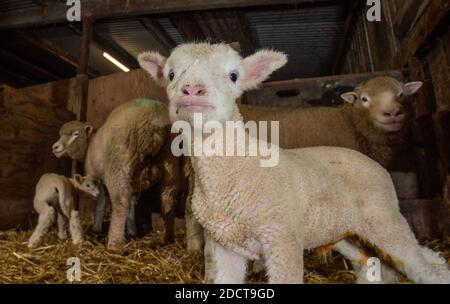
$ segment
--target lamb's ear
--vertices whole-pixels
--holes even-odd
[[[358,97],[357,93],[355,92],[349,92],[342,94],[341,97],[343,100],[351,104],[354,104],[356,101]]]
[[[244,59],[244,67],[245,71],[244,88],[245,90],[252,89],[256,87],[264,81],[275,71],[281,68],[287,63],[288,59],[286,54],[279,52],[272,51],[266,50],[262,50]]]
[[[144,52],[138,55],[138,61],[141,67],[151,75],[151,76],[160,86],[165,87],[167,86],[167,82],[164,77],[163,73],[163,69],[167,58],[163,56],[157,52]]]
[[[86,136],[89,137],[91,136],[94,129],[94,127],[90,124],[86,124],[84,128],[86,133]]]
[[[404,89],[405,96],[410,96],[414,94],[419,91],[419,89],[423,86],[423,82],[417,81],[415,82],[410,82],[405,84]]]
[[[83,182],[83,177],[79,174],[74,174],[73,179],[74,177],[75,182],[79,185],[81,185]]]

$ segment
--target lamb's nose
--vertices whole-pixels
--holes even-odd
[[[206,90],[205,86],[201,85],[189,86],[191,85],[187,85],[183,87],[182,91],[184,95],[193,96],[203,96],[206,94]]]

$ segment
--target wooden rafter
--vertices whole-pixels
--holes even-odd
[[[96,19],[118,17],[124,17],[143,16],[153,14],[209,10],[228,8],[251,7],[257,6],[280,5],[286,4],[299,5],[309,3],[316,3],[330,1],[328,0],[227,0],[170,0],[172,1],[162,0],[145,1],[139,0],[128,0],[102,1],[83,1],[81,13],[82,17],[90,17]],[[37,8],[22,10],[19,12],[11,12],[0,14],[0,29],[13,28],[20,28],[59,23],[67,23],[66,14],[68,7],[64,2],[53,1],[51,2],[46,2],[45,5]]]

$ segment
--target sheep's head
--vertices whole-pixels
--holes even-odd
[[[417,92],[421,87],[423,83],[419,82],[402,83],[393,78],[387,77],[377,77],[359,85],[354,92],[350,92],[346,93],[341,96],[344,100],[354,105],[354,110],[367,117],[375,128],[385,133],[394,133],[402,130],[411,112],[411,100],[409,97]]]
[[[148,72],[153,79],[166,88],[170,103],[169,110],[172,121],[183,120],[192,122],[193,113],[202,113],[204,121],[213,120],[224,122],[232,119],[234,112],[236,99],[240,97],[244,91],[255,88],[269,77],[271,73],[285,65],[287,61],[286,55],[278,52],[263,50],[258,52],[251,56],[244,59],[228,44],[192,43],[181,45],[174,49],[170,56],[166,58],[156,52],[145,52],[139,55],[138,59],[142,68]]]
[[[100,191],[99,186],[100,188],[100,183],[96,180],[88,176],[83,177],[79,174],[75,174],[72,179],[72,182],[75,187],[75,188],[88,194],[95,198],[98,198]]]
[[[94,129],[93,126],[87,123],[83,123],[78,121],[72,121],[63,125],[60,130],[60,137],[58,141],[52,146],[53,154],[58,158],[65,156],[69,157],[72,159],[80,161],[84,161],[89,142],[89,139]]]

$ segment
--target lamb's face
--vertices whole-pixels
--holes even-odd
[[[170,101],[169,110],[172,121],[183,120],[193,122],[194,113],[203,113],[203,122],[212,120],[224,122],[232,119],[236,99],[240,97],[244,91],[255,87],[267,78],[272,72],[285,64],[287,60],[284,54],[268,51],[261,51],[245,59],[240,56],[233,48],[226,44],[194,43],[181,45],[174,49],[170,56],[166,58],[155,52],[147,52],[139,55],[139,61],[141,65],[157,82],[166,87],[168,97]]]
[[[88,176],[84,177],[78,174],[75,174],[73,179],[75,187],[81,191],[82,191],[90,195],[95,198],[98,198],[100,194],[100,183],[94,179]]]
[[[394,133],[402,130],[411,113],[411,101],[408,97],[416,93],[422,85],[421,81],[404,84],[390,77],[379,77],[371,80],[358,86],[355,91],[343,94],[342,98],[348,102],[353,104],[355,111],[360,111],[362,115],[366,116],[377,130],[387,133]]]
[[[52,146],[53,154],[58,158],[66,156],[72,159],[76,160],[83,161],[86,153],[89,142],[89,138],[93,132],[93,128],[90,124],[84,123],[77,121],[72,121],[63,125],[60,130],[60,137],[58,141]]]

